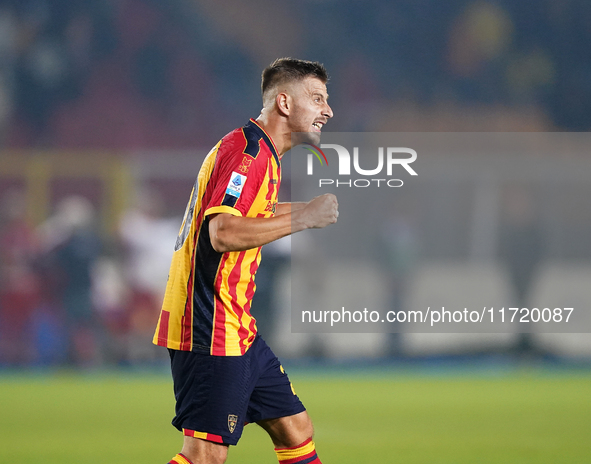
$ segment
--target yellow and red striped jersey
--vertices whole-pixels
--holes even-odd
[[[209,216],[216,213],[228,213],[236,216],[269,218],[275,214],[281,173],[277,151],[269,136],[252,118],[246,125],[227,134],[208,154],[201,167],[187,207],[172,259],[164,301],[154,339],[155,344],[173,349],[187,351],[209,351],[211,355],[226,356],[243,355],[254,341],[257,329],[255,319],[251,314],[251,302],[256,289],[255,277],[261,258],[261,247],[243,251],[220,253],[213,249],[209,235]]]

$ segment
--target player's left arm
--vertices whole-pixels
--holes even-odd
[[[278,203],[276,209],[276,215],[288,214],[304,208],[306,206],[307,202],[292,202],[290,203],[286,202]]]

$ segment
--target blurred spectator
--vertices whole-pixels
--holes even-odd
[[[337,74],[345,76],[347,78],[337,83],[338,93],[346,95],[350,106],[353,110],[346,111],[343,117],[348,119],[345,123],[349,130],[354,131],[372,131],[373,129],[370,125],[374,118],[380,97],[377,81],[371,67],[367,61],[367,57],[358,51],[352,53],[344,64],[344,68]]]
[[[468,5],[465,10],[455,21],[452,27],[449,39],[448,66],[457,83],[456,89],[459,96],[467,100],[481,100],[493,102],[498,100],[503,89],[501,76],[499,71],[502,67],[504,54],[510,45],[514,26],[510,17],[499,3],[477,1]]]
[[[378,236],[375,242],[377,247],[374,251],[378,262],[381,266],[383,274],[388,285],[387,308],[397,313],[406,309],[404,306],[406,294],[418,256],[419,248],[418,230],[414,211],[407,198],[400,197],[392,206],[383,218],[383,222],[378,230]],[[403,353],[402,338],[401,333],[391,333],[389,337],[388,355],[399,355]]]
[[[13,107],[14,79],[14,69],[16,54],[16,46],[17,24],[16,18],[13,9],[6,5],[0,5],[0,146],[4,145],[6,138],[6,132],[12,115]]]
[[[508,85],[508,89],[515,101],[526,104],[541,101],[548,91],[551,85],[555,83],[555,66],[547,52],[540,48],[536,48],[526,53],[520,53],[512,56],[507,66],[506,77]]]
[[[105,362],[113,364],[119,364],[127,362],[127,336],[129,329],[129,323],[127,311],[128,293],[127,283],[125,280],[120,256],[105,255],[99,258],[94,267],[92,277],[92,301],[105,328]]]
[[[68,343],[68,363],[83,366],[95,365],[101,361],[100,345],[102,333],[101,326],[92,302],[92,269],[101,252],[101,242],[96,232],[95,209],[85,197],[73,196],[64,199],[57,206],[55,214],[42,224],[39,231],[46,266],[56,281],[55,293],[56,301],[63,311]]]
[[[33,233],[25,221],[25,204],[23,192],[14,190],[8,192],[2,199],[0,210],[0,364],[15,365],[22,365],[32,362],[34,355],[34,346],[31,328],[31,317],[39,302],[39,286],[37,277],[33,269],[34,260],[37,249],[36,243]]]
[[[500,243],[501,256],[507,271],[513,289],[514,301],[513,307],[528,307],[531,285],[535,278],[539,269],[541,261],[544,257],[545,243],[542,234],[544,229],[541,225],[534,204],[531,192],[525,188],[518,187],[508,190],[505,200],[504,209],[504,217],[501,224]],[[533,349],[531,333],[520,333],[518,339],[516,349],[518,353],[531,352]]]
[[[127,306],[129,315],[128,354],[130,361],[152,361],[161,352],[151,343],[157,321],[166,285],[171,258],[181,222],[180,218],[168,218],[164,216],[164,202],[156,190],[143,190],[137,193],[135,206],[123,215],[120,225],[120,235],[126,250],[126,260],[125,273],[130,292]]]
[[[277,298],[276,293],[280,278],[285,270],[289,269],[291,250],[291,241],[289,237],[286,237],[271,243],[264,246],[261,252],[264,256],[256,275],[256,292],[252,302],[252,313],[256,320],[257,330],[264,336],[269,338],[275,333],[277,326],[277,318],[280,317],[281,309],[277,307]]]
[[[474,77],[481,72],[487,63],[499,57],[507,48],[511,41],[513,26],[511,19],[498,3],[479,1],[469,4],[465,10],[456,20],[450,35],[449,65],[455,75],[465,77]]]

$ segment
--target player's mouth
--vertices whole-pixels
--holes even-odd
[[[324,122],[320,121],[314,121],[316,122],[312,123],[312,128],[313,126],[314,131],[319,132],[322,130],[322,126],[324,125]]]

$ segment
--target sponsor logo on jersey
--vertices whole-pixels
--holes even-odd
[[[265,209],[265,212],[269,212],[270,211],[274,213],[276,212],[276,210],[277,202],[268,201],[268,203]]]
[[[232,174],[226,190],[226,194],[239,198],[241,194],[244,184],[246,181],[247,177],[234,171]]]

